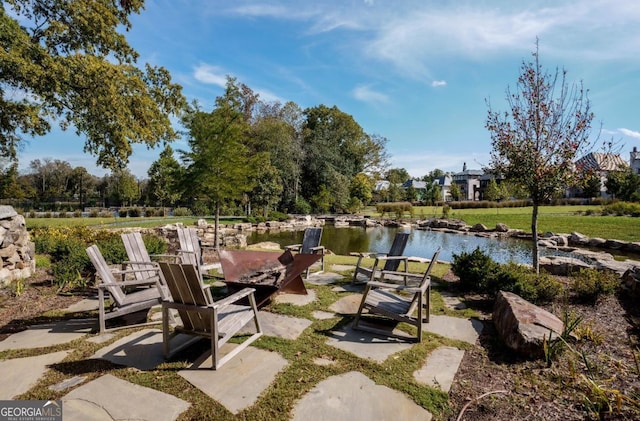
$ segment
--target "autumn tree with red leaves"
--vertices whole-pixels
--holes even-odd
[[[491,134],[492,146],[490,170],[521,186],[528,192],[533,205],[531,224],[533,257],[532,266],[539,272],[538,231],[537,227],[539,207],[575,181],[574,161],[593,146],[589,136],[593,117],[587,91],[580,84],[569,84],[566,79],[566,70],[551,72],[542,69],[539,59],[538,41],[532,62],[523,61],[515,92],[506,87],[506,100],[509,110],[503,113],[493,111],[489,102],[486,127]]]

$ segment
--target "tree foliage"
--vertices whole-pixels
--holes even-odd
[[[149,180],[148,189],[151,195],[151,199],[158,202],[163,209],[163,214],[165,205],[171,205],[179,199],[181,195],[182,168],[177,160],[175,159],[173,150],[171,146],[167,145],[157,160],[153,162],[148,171]]]
[[[576,157],[591,146],[589,138],[593,116],[587,94],[581,83],[569,85],[566,79],[566,70],[550,73],[542,69],[539,59],[539,53],[537,43],[533,62],[523,62],[520,75],[514,93],[507,87],[506,100],[509,110],[503,113],[495,112],[488,103],[488,113],[486,124],[492,138],[491,168],[493,172],[521,185],[526,189],[533,203],[532,222],[533,239],[537,239],[537,225],[538,207],[554,196],[559,191],[572,184],[574,176],[573,163]],[[538,250],[537,241],[533,241],[533,266],[538,270]]]
[[[97,156],[98,165],[109,168],[124,167],[132,151],[131,144],[142,143],[152,147],[162,140],[171,140],[177,137],[169,120],[169,114],[178,114],[185,104],[180,86],[172,82],[167,69],[145,65],[143,69],[136,64],[138,54],[130,47],[121,31],[132,27],[128,17],[133,13],[139,13],[143,7],[143,0],[88,0],[68,1],[46,0],[6,0],[0,6],[0,135],[0,153],[14,158],[24,136],[38,136],[46,134],[56,119],[63,129],[73,127],[77,133],[86,135],[85,151]]]
[[[625,169],[611,172],[608,175],[605,185],[609,194],[613,195],[614,198],[625,201],[640,201],[640,174],[635,174],[631,168],[627,167]]]

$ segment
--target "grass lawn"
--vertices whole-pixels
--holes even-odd
[[[539,208],[538,232],[570,233],[578,232],[587,236],[626,241],[640,241],[640,218],[617,216],[599,216],[601,206],[543,206]],[[26,218],[28,228],[47,226],[68,226],[83,225],[98,228],[119,228],[131,226],[148,228],[167,224],[178,223],[191,226],[200,218],[196,217],[131,217],[119,218]],[[531,207],[514,208],[452,209],[447,217],[464,220],[470,226],[481,223],[492,229],[498,223],[504,223],[510,228],[531,232]],[[414,207],[414,218],[423,219],[442,216],[442,207],[428,206]],[[373,207],[368,207],[363,213],[374,218],[380,218]],[[222,219],[221,224],[237,223],[238,219]],[[594,215],[586,215],[591,211]],[[208,223],[214,223],[209,218]]]

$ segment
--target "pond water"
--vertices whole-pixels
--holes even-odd
[[[531,243],[527,241],[515,239],[503,239],[489,238],[427,230],[412,229],[404,255],[430,258],[438,247],[443,246],[439,259],[445,261],[452,261],[454,253],[458,255],[464,252],[471,252],[478,247],[493,258],[496,262],[502,263],[513,262],[530,264],[532,260]],[[360,251],[378,252],[383,253],[388,252],[392,243],[398,228],[376,227],[372,228],[354,227],[337,227],[325,224],[321,244],[336,254],[347,255],[351,252]],[[285,231],[275,233],[274,232],[260,233],[254,232],[248,236],[247,241],[249,245],[265,241],[277,242],[282,247],[292,244],[302,243],[303,231]],[[552,254],[558,254],[558,251],[548,250],[542,247],[539,255]]]

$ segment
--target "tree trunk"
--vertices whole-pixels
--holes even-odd
[[[539,273],[539,257],[538,234],[537,226],[538,214],[539,206],[537,202],[533,203],[532,219],[531,223],[532,237],[532,265],[535,270],[538,275]]]
[[[219,231],[218,233],[219,225],[219,218],[220,208],[219,203],[220,202],[216,201],[215,206],[215,212],[214,233],[214,250],[218,251],[219,250],[218,243],[219,245],[218,239]]]

